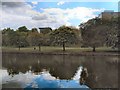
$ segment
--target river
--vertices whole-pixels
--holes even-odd
[[[17,54],[2,54],[2,68],[0,71],[1,74],[2,72],[2,82],[0,82],[1,85],[2,83],[3,88],[25,88],[23,89],[30,88],[75,88],[117,88],[118,86],[118,57],[116,56],[88,56],[68,55],[49,55],[29,54],[19,54],[15,53]],[[83,67],[87,68],[88,74],[87,80],[86,81],[86,85],[80,85],[79,81],[82,67]]]

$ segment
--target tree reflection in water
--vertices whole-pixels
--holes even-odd
[[[94,88],[114,88],[118,87],[118,58],[115,56],[79,56],[75,56],[63,55],[65,56],[59,55],[47,55],[25,54],[4,54],[3,52],[3,58],[2,65],[3,68],[7,68],[10,75],[14,75],[20,73],[25,73],[29,71],[29,69],[32,73],[39,74],[44,69],[48,70],[51,75],[62,80],[64,79],[69,80],[73,77],[76,72],[77,68],[80,66],[86,67],[88,71],[89,76],[88,77],[86,80],[86,84],[91,87]]]

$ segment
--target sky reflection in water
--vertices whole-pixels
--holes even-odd
[[[2,84],[6,84],[8,83],[15,82],[19,83],[22,88],[25,88],[25,90],[28,88],[89,88],[85,85],[81,85],[80,86],[79,81],[81,70],[82,67],[79,67],[77,71],[73,77],[72,76],[71,80],[62,79],[62,80],[58,78],[56,78],[52,76],[51,75],[49,72],[50,71],[43,70],[43,72],[42,72],[38,75],[35,74],[30,71],[24,74],[20,73],[19,74],[12,77],[13,76],[9,76],[6,70],[1,70],[2,74]]]

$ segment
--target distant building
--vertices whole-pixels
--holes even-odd
[[[120,12],[115,12],[111,10],[106,10],[100,14],[100,15],[98,16],[104,20],[111,20],[113,18],[117,18],[120,14]]]
[[[41,28],[38,29],[40,29],[40,33],[46,34],[51,32],[53,30],[49,27],[45,27]]]

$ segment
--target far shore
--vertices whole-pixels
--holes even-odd
[[[20,50],[17,48],[8,48],[4,47],[6,48],[2,48],[2,53],[5,54],[35,54],[39,55],[37,54],[42,55],[69,55],[84,56],[120,56],[120,51],[114,49],[106,48],[98,48],[97,47],[96,52],[92,52],[92,48],[82,48],[74,47],[75,48],[71,47],[68,48],[67,46],[66,51],[62,51],[62,47],[42,47],[40,52],[37,47],[34,51],[33,47],[25,48],[21,48]]]

